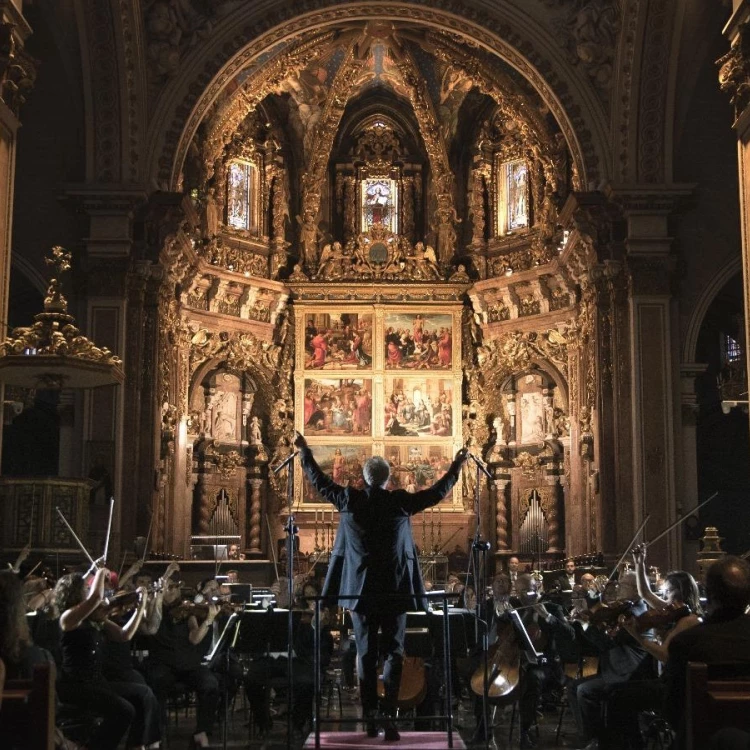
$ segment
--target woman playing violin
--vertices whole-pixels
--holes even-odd
[[[128,733],[127,747],[141,748],[159,742],[159,707],[149,687],[136,683],[108,681],[102,669],[105,640],[127,641],[133,638],[146,608],[146,591],[139,589],[137,607],[123,627],[109,620],[104,591],[109,572],[106,568],[98,568],[87,593],[85,577],[78,573],[63,576],[55,586],[55,601],[60,614],[62,662],[58,693],[62,701],[96,713],[103,718],[102,724],[97,727],[90,741],[90,747],[105,750],[115,750],[126,733]]]
[[[657,596],[650,587],[646,573],[645,548],[637,547],[633,551],[638,592],[649,608],[644,614],[624,620],[623,627],[642,647],[663,665],[667,661],[669,644],[676,635],[689,629],[700,623],[701,610],[697,585],[693,577],[684,571],[674,571],[667,574],[663,588],[664,598]],[[661,710],[666,693],[666,687],[662,678],[632,682],[615,693],[609,707],[611,723],[620,730],[621,737],[627,742],[627,746],[636,750],[646,746],[639,729],[638,714],[645,710]],[[653,629],[657,637],[656,641],[645,637],[645,632]]]
[[[684,571],[672,571],[666,575],[662,591],[665,598],[657,596],[651,589],[646,570],[646,548],[642,545],[632,550],[639,596],[646,602],[650,609],[660,614],[664,612],[664,617],[661,621],[650,618],[651,612],[644,613],[639,623],[638,618],[630,618],[622,624],[640,644],[647,651],[662,664],[667,661],[669,644],[674,636],[700,623],[702,612],[697,584],[693,576]],[[651,624],[657,631],[657,640],[644,638],[643,633]]]

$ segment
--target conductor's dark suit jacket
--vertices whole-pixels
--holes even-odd
[[[315,490],[339,511],[340,519],[322,595],[344,594],[368,597],[364,599],[340,599],[338,605],[360,612],[371,611],[387,600],[389,612],[394,613],[426,608],[425,591],[413,538],[410,516],[440,502],[454,486],[459,477],[461,461],[454,461],[445,475],[430,488],[414,493],[398,490],[392,491],[371,487],[360,489],[338,485],[320,469],[308,447],[301,450],[302,467]],[[407,595],[397,600],[388,596],[396,593]]]

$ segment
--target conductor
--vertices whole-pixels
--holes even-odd
[[[425,593],[412,533],[410,516],[440,502],[457,482],[461,466],[468,456],[465,448],[459,451],[445,475],[430,488],[413,493],[402,490],[388,491],[386,487],[390,476],[390,465],[379,455],[368,459],[363,469],[364,489],[339,486],[319,468],[304,437],[298,433],[294,444],[300,451],[301,465],[313,487],[326,500],[334,505],[341,514],[322,595],[339,593],[357,598],[341,598],[340,606],[350,609],[357,648],[361,703],[368,736],[376,737],[378,633],[382,629],[381,651],[385,661],[383,677],[385,696],[381,706],[385,741],[398,741],[400,737],[394,722],[402,669],[407,610],[426,609]]]

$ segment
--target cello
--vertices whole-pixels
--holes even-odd
[[[408,710],[421,704],[425,699],[427,692],[427,684],[424,660],[420,657],[412,657],[404,655],[403,660],[402,672],[397,701],[398,710]],[[385,698],[385,689],[381,668],[379,672],[377,689],[380,700]]]
[[[509,701],[515,698],[515,694],[520,684],[520,649],[514,628],[511,622],[498,622],[496,643],[490,648],[487,661],[487,672],[488,698],[496,701]],[[484,662],[481,662],[471,679],[471,689],[478,696],[483,696],[485,688],[485,675]]]

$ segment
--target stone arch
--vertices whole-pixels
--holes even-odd
[[[491,15],[483,8],[481,15],[473,8],[459,2],[451,2],[450,11],[424,7],[419,3],[380,3],[376,6],[360,3],[337,7],[328,0],[307,0],[301,9],[297,3],[289,3],[271,13],[259,4],[246,4],[216,25],[206,45],[196,49],[184,61],[184,74],[173,81],[161,92],[149,130],[147,161],[148,181],[175,190],[190,142],[206,113],[226,84],[239,69],[256,60],[263,50],[290,39],[303,30],[322,29],[350,20],[369,20],[413,21],[424,26],[445,29],[501,57],[528,79],[548,106],[562,128],[584,188],[599,184],[609,178],[609,134],[603,109],[589,83],[565,60],[563,51],[540,26],[524,23],[521,12],[509,4]]]
[[[742,260],[739,255],[730,259],[713,277],[705,287],[694,307],[688,324],[682,354],[682,362],[691,363],[695,361],[698,338],[707,312],[714,299],[728,281],[742,270]]]

